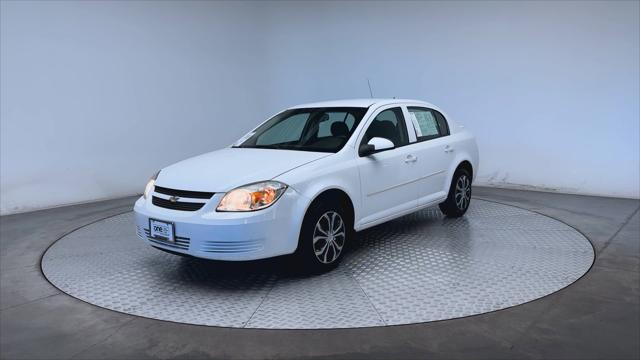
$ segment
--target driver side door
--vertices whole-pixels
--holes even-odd
[[[413,168],[415,164],[415,155],[411,153],[408,136],[407,127],[401,107],[397,105],[383,108],[373,115],[373,120],[368,123],[363,135],[358,142],[358,146],[365,144],[373,137],[383,137],[394,143],[394,148],[374,153],[368,156],[358,156],[357,161],[360,175],[362,208],[361,212],[362,216],[357,228],[372,226],[385,221],[400,213],[411,211],[417,207],[417,185]]]

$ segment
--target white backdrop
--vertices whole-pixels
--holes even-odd
[[[477,134],[481,155],[478,183],[499,186],[525,187],[575,193],[638,197],[640,184],[640,88],[640,11],[638,2],[351,2],[84,2],[49,2],[1,2],[1,73],[0,212],[6,213],[140,193],[147,178],[157,169],[180,159],[227,145],[264,118],[286,106],[302,102],[369,96],[366,78],[370,78],[375,97],[417,98],[435,103]]]

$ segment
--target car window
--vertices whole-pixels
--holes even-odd
[[[333,134],[331,130],[333,126],[334,133],[338,127],[344,127],[341,125],[333,125],[336,123],[344,123],[345,127],[349,132],[353,129],[353,125],[355,124],[355,120],[354,116],[350,113],[346,112],[326,112],[326,120],[319,123],[319,127],[317,136],[318,138],[332,136]]]
[[[441,134],[441,136],[445,136],[450,135],[449,127],[447,122],[443,115],[439,112],[434,110],[433,112],[435,113],[438,124]]]
[[[241,138],[233,147],[248,148],[261,148],[329,152],[336,152],[344,146],[369,108],[357,107],[327,107],[325,108],[299,108],[286,110],[276,115],[264,123],[252,132]]]
[[[374,137],[379,137],[387,139],[393,142],[396,147],[408,144],[408,140],[405,122],[402,111],[399,107],[397,108],[388,109],[379,113],[370,124],[363,138],[363,143],[367,144],[369,140]]]
[[[263,133],[258,136],[256,140],[256,145],[269,145],[300,140],[301,136],[310,113],[302,113],[291,116],[276,124]]]
[[[417,141],[424,141],[446,135],[448,135],[448,127],[446,127],[446,122],[443,116],[434,110],[425,108],[408,107],[408,109],[410,120],[413,124],[416,135]]]

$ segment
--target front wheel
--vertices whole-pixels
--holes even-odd
[[[460,217],[465,214],[469,206],[472,192],[470,175],[466,169],[457,169],[453,176],[447,199],[443,202],[439,204],[440,210],[448,217],[455,218]]]
[[[304,218],[300,234],[299,247],[295,255],[298,265],[302,268],[303,272],[314,273],[320,273],[328,271],[336,267],[341,259],[347,243],[350,238],[352,231],[352,225],[342,206],[335,204],[319,202],[311,206]]]

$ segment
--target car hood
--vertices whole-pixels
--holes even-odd
[[[225,148],[181,161],[162,169],[156,181],[157,185],[174,189],[211,192],[226,192],[236,187],[255,182],[272,179],[279,175],[297,167],[330,155],[330,153],[272,149],[233,148]]]

